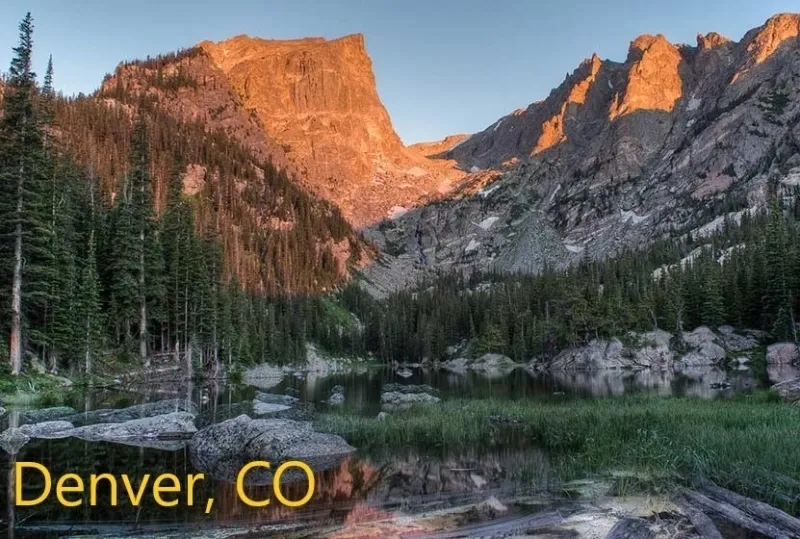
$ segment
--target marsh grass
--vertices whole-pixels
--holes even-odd
[[[354,445],[367,452],[384,452],[411,447],[436,454],[538,447],[547,453],[556,474],[565,481],[621,470],[630,470],[676,484],[711,480],[723,486],[776,505],[797,514],[800,510],[800,408],[782,404],[773,393],[764,392],[716,400],[636,396],[560,401],[450,400],[439,405],[420,407],[391,417],[386,421],[343,415],[328,415],[321,420],[323,428],[341,435]]]

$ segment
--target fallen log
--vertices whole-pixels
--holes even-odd
[[[617,522],[606,537],[605,539],[651,539],[655,536],[647,524],[644,520],[628,518]]]
[[[689,503],[689,502],[684,496],[676,500],[676,504],[693,525],[695,529],[701,537],[709,539],[723,539],[723,537],[711,519],[705,513]]]
[[[701,507],[706,511],[712,511],[722,519],[744,529],[762,534],[770,539],[795,539],[799,536],[787,532],[769,523],[761,522],[753,518],[741,510],[723,501],[714,500],[701,493],[689,490],[686,490],[683,494],[689,502]]]
[[[778,526],[787,532],[800,536],[800,520],[778,509],[767,504],[741,495],[714,485],[709,484],[701,487],[700,491],[710,497],[725,502],[758,519]]]

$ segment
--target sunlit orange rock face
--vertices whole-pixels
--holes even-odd
[[[796,14],[780,14],[769,19],[757,32],[755,37],[748,47],[748,51],[752,54],[756,63],[761,63],[774,53],[781,44],[788,39],[795,38],[800,35],[800,15]]]
[[[576,84],[570,89],[569,93],[558,114],[545,121],[542,125],[542,133],[532,153],[537,154],[566,140],[566,135],[564,125],[568,115],[574,111],[573,105],[581,105],[585,103],[588,91],[594,82],[602,64],[600,58],[595,54],[581,65],[578,70],[580,78]]]
[[[678,70],[682,60],[679,50],[662,35],[653,36],[645,35],[639,37],[631,43],[628,59],[630,64],[625,91],[618,94],[612,105],[609,116],[611,120],[640,110],[658,110],[670,112],[682,95],[682,80]]]
[[[319,195],[337,204],[349,220],[358,226],[382,219],[393,206],[410,204],[427,195],[449,191],[448,173],[452,165],[429,160],[420,153],[405,147],[393,128],[388,114],[378,96],[370,58],[367,53],[363,35],[357,34],[329,41],[319,38],[279,41],[240,36],[218,43],[204,42],[199,45],[223,73],[246,109],[255,113],[269,136],[279,142],[305,183]]]

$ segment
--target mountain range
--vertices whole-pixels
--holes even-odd
[[[735,42],[714,32],[698,36],[695,45],[673,44],[662,35],[642,35],[632,41],[624,61],[603,60],[595,54],[585,60],[543,100],[506,115],[479,133],[453,135],[441,141],[403,146],[378,95],[364,36],[352,35],[332,40],[317,38],[281,41],[239,36],[216,43],[208,42],[149,61],[122,63],[91,99],[107,107],[137,107],[144,97],[160,112],[182,122],[195,122],[229,136],[259,160],[271,161],[311,196],[337,208],[352,228],[348,242],[337,244],[337,260],[357,270],[365,286],[379,296],[443,271],[480,269],[504,272],[536,272],[546,266],[565,266],[584,258],[603,258],[665,238],[684,236],[701,237],[766,205],[768,184],[800,185],[800,37],[800,15],[780,13]],[[189,162],[182,174],[187,195],[203,188],[207,166]],[[261,226],[291,227],[291,219],[261,217]],[[376,249],[357,247],[365,241]]]

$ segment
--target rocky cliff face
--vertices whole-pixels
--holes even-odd
[[[123,65],[103,84],[103,92],[108,93],[120,84],[148,95],[157,95],[163,107],[181,118],[204,121],[211,127],[221,127],[262,156],[288,172],[316,195],[336,204],[353,225],[364,226],[403,212],[409,207],[450,192],[464,175],[452,161],[428,158],[424,148],[405,147],[393,128],[388,114],[378,96],[370,58],[367,53],[363,36],[359,34],[332,40],[317,38],[282,41],[239,36],[218,43],[202,42],[187,55],[165,61],[158,72],[135,65]],[[175,91],[166,91],[157,83],[178,75],[194,82]],[[441,150],[450,148],[443,140]]]
[[[321,196],[336,203],[350,221],[357,225],[373,223],[385,217],[392,208],[413,204],[423,197],[449,191],[452,185],[444,172],[451,167],[447,163],[431,161],[419,153],[405,148],[392,126],[389,116],[378,96],[371,63],[362,35],[353,35],[330,41],[315,38],[292,41],[271,41],[241,36],[218,43],[205,42],[200,45],[225,77],[247,110],[252,111],[263,125],[266,133],[279,142],[288,157],[308,186]]]
[[[416,209],[368,233],[387,253],[382,264],[376,266],[370,278],[377,290],[443,268],[536,271],[545,264],[566,265],[585,256],[602,257],[661,238],[690,233],[703,238],[722,225],[725,212],[733,221],[766,205],[769,184],[800,185],[800,15],[777,15],[736,43],[714,33],[698,36],[697,46],[675,45],[662,36],[641,36],[632,42],[625,62],[602,60],[595,55],[584,62],[544,100],[504,117],[483,131],[468,137],[436,157],[455,160],[462,169],[495,175],[456,199]]]

